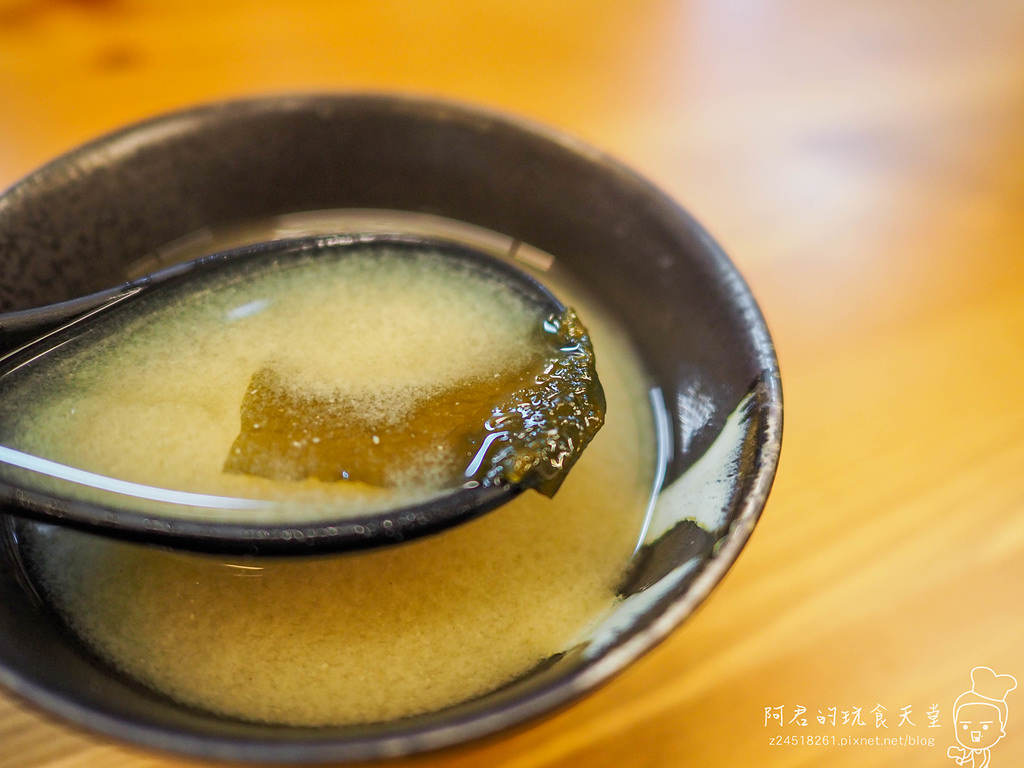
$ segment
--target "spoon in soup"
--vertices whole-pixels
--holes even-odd
[[[0,316],[4,344],[20,344],[0,358],[0,499],[8,511],[127,539],[199,551],[281,555],[361,549],[392,544],[443,530],[494,509],[530,488],[551,496],[602,423],[605,405],[588,333],[575,314],[535,279],[508,263],[463,244],[420,236],[375,234],[323,236],[256,244],[176,265],[124,286],[50,307]],[[147,432],[153,401],[175,413],[211,413],[211,420],[232,420],[234,433],[213,468],[206,444],[189,449],[190,432],[201,427],[185,419],[175,426],[185,448],[166,440],[166,425],[156,429],[145,467],[172,464],[173,455],[195,453],[196,459],[163,483],[156,472],[132,469],[127,450],[102,452],[110,432]],[[237,356],[243,386],[201,402],[169,402],[190,392],[178,384],[150,394],[136,379],[178,382],[178,358],[199,360],[197,371],[218,370]],[[466,326],[452,337],[465,343],[453,349],[436,343],[451,311]],[[297,314],[310,318],[301,337],[274,327]],[[297,354],[310,338],[324,342],[314,354]],[[183,326],[190,311],[206,318],[205,325]],[[127,411],[146,415],[125,425],[119,419]],[[138,435],[124,443],[137,451]],[[426,366],[416,374],[409,360]],[[313,308],[314,294],[327,302]]]

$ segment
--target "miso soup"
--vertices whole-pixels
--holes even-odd
[[[492,513],[438,535],[376,551],[317,558],[229,560],[144,547],[32,522],[22,525],[21,547],[31,577],[60,617],[91,651],[130,679],[185,705],[240,720],[302,726],[379,722],[438,710],[493,691],[575,644],[608,613],[641,534],[653,494],[658,459],[647,384],[637,357],[615,322],[554,269],[542,279],[586,320],[607,405],[606,420],[553,497],[527,492]],[[380,349],[352,351],[345,333],[328,356],[319,333],[285,331],[262,324],[260,306],[233,305],[232,329],[197,346],[194,318],[185,310],[160,340],[163,352],[153,361],[141,348],[123,355],[148,361],[123,381],[105,376],[100,367],[74,373],[102,401],[88,406],[100,410],[122,402],[125,421],[96,435],[52,395],[30,430],[43,445],[66,437],[68,460],[84,461],[117,446],[109,471],[123,471],[147,483],[188,482],[218,493],[262,493],[281,480],[223,471],[226,456],[239,434],[238,405],[264,359],[247,359],[238,340],[255,335],[274,352],[276,370],[310,364],[317,373],[343,379],[357,368],[392,379],[396,388],[424,389],[465,372],[459,366],[505,367],[518,356],[515,307],[503,309],[498,327],[493,326],[497,295],[482,299],[471,324],[480,337],[452,339],[412,316],[392,342],[408,350],[401,366]],[[295,314],[321,313],[332,299],[315,279],[288,299]],[[177,405],[180,393],[198,386],[188,368],[197,359],[207,360],[202,396]],[[473,345],[481,354],[437,364],[440,346]],[[451,312],[450,284],[437,284],[435,312]],[[320,494],[331,483],[308,477],[287,482]],[[392,408],[395,404],[370,392],[359,392],[370,407]],[[375,323],[375,298],[361,321]]]

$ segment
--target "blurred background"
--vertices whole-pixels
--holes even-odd
[[[760,302],[779,348],[786,402],[784,457],[762,522],[734,569],[697,615],[625,674],[575,707],[518,734],[413,762],[441,766],[939,766],[955,741],[951,706],[978,664],[1024,679],[1024,176],[1024,4],[1018,0],[699,0],[427,2],[165,0],[0,0],[0,189],[87,139],[169,109],[233,97],[301,91],[381,91],[445,97],[520,115],[573,133],[638,170],[691,210],[724,245]],[[180,761],[114,744],[55,723],[0,693],[0,768],[179,765]],[[1024,764],[1024,688],[1010,694],[1006,738],[992,749],[992,767]],[[877,748],[839,740],[882,735],[934,739],[931,745]],[[772,744],[775,736],[835,736],[834,745]],[[842,720],[860,708],[863,728]]]

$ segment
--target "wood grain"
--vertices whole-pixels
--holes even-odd
[[[735,567],[699,614],[613,683],[572,708],[523,731],[473,747],[408,762],[417,766],[836,766],[951,766],[952,705],[978,664],[1024,679],[1024,96],[1024,5],[1016,0],[778,0],[590,2],[279,2],[114,0],[0,0],[0,187],[58,154],[109,129],[168,109],[224,97],[298,90],[383,90],[446,96],[494,107],[567,129],[634,166],[691,209],[726,246],[760,300],[778,345],[786,397],[786,429],[780,474],[761,525]],[[195,763],[114,744],[55,722],[0,693],[0,768],[185,766]],[[1006,738],[992,749],[992,767],[1024,764],[1024,688],[1010,694]],[[843,739],[902,735],[935,740],[933,747],[840,744]],[[815,735],[837,740],[823,746],[770,746],[770,738]],[[782,706],[785,722],[765,724],[765,709]],[[865,726],[841,723],[859,706]],[[816,722],[834,706],[838,723]],[[932,729],[926,713],[935,704],[940,716]],[[789,720],[804,706],[807,727]]]

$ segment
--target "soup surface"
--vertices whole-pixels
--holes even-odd
[[[129,544],[42,524],[24,523],[20,540],[29,574],[58,614],[92,651],[132,679],[179,702],[230,718],[287,725],[335,725],[383,721],[437,710],[492,691],[581,640],[613,609],[618,585],[637,545],[651,503],[657,459],[647,384],[632,349],[611,318],[553,269],[542,280],[585,318],[598,356],[598,369],[607,401],[607,420],[553,498],[531,492],[478,519],[435,536],[376,551],[321,558],[226,560]],[[135,398],[138,387],[90,372],[86,378],[114,388],[114,399],[125,398],[130,415],[169,410],[154,422],[167,424],[139,442],[141,460],[131,470],[147,481],[196,472],[209,489],[239,493],[251,482],[263,492],[270,479],[222,475],[226,449],[238,435],[237,404],[253,372],[253,360],[213,366],[209,396],[176,412],[162,397]],[[175,374],[178,354],[191,357],[194,340],[184,313],[174,336],[176,352],[160,372],[141,370],[135,382],[162,379],[167,396],[192,382]],[[306,354],[316,365],[334,368],[313,339],[270,335],[284,361]],[[433,371],[438,334],[410,321],[410,353]],[[471,364],[504,365],[516,347],[497,347],[491,329],[481,339],[483,356]],[[239,362],[235,344],[213,338],[203,356]],[[401,386],[423,386],[422,372],[385,365]],[[96,437],[77,431],[69,449],[92,454]],[[239,334],[258,333],[255,313],[239,318]],[[46,418],[70,430],[73,422],[51,407]],[[295,305],[300,313],[318,288],[314,283]],[[199,423],[195,435],[179,429],[185,419]],[[140,441],[129,423],[119,440]],[[220,406],[233,405],[234,419],[219,417]],[[234,395],[221,404],[220,388],[234,388]],[[493,315],[490,298],[480,314]],[[309,478],[301,483],[327,485]]]

